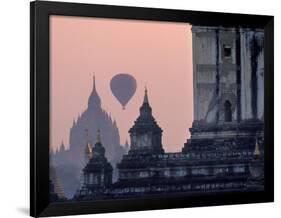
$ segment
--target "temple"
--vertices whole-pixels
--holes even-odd
[[[113,170],[112,166],[108,161],[105,156],[105,149],[102,144],[101,140],[100,131],[98,130],[97,136],[97,140],[94,146],[93,146],[88,142],[86,146],[85,155],[86,160],[88,160],[83,170],[81,186],[74,198],[80,198],[84,199],[93,198],[97,198],[104,195],[106,188],[110,187],[112,183],[112,174]]]
[[[160,128],[152,115],[152,109],[149,104],[148,99],[147,89],[145,87],[145,91],[143,103],[141,107],[140,108],[140,114],[133,126],[129,131],[130,135],[131,143],[131,148],[129,152],[131,155],[140,154],[154,154],[163,153],[164,151],[162,147],[161,137],[162,135],[162,129]]]

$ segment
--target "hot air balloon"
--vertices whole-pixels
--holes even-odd
[[[110,87],[112,92],[115,97],[119,102],[122,106],[123,109],[125,109],[126,104],[127,104],[134,94],[136,90],[137,85],[136,80],[134,77],[128,74],[117,74],[111,79],[110,83]]]

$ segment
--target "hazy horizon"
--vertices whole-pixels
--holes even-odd
[[[189,136],[189,129],[193,119],[192,44],[191,25],[184,23],[112,19],[75,17],[59,16],[51,15],[50,20],[50,77],[51,85],[50,89],[51,115],[51,148],[57,148],[63,139],[65,146],[69,144],[69,131],[73,122],[87,107],[88,98],[92,89],[93,74],[96,79],[96,88],[102,102],[102,108],[116,120],[122,145],[129,137],[128,131],[139,114],[139,108],[142,104],[145,84],[148,88],[149,102],[152,108],[153,115],[163,131],[162,141],[165,151],[179,151]],[[137,88],[134,95],[124,110],[110,91],[110,81],[113,76],[122,73],[131,74],[137,80]]]

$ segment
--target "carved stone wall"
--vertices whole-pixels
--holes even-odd
[[[201,26],[192,26],[193,46],[193,76],[194,80],[193,84],[194,88],[194,121],[203,124],[214,124],[224,122],[224,102],[229,101],[231,105],[232,118],[232,122],[239,122],[243,120],[249,120],[256,119],[263,120],[263,92],[263,73],[264,69],[263,50],[263,44],[264,34],[262,30],[257,30],[237,28],[211,27]]]

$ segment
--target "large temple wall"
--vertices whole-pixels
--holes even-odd
[[[198,120],[205,119],[208,109],[208,103],[211,101],[215,91],[216,73],[216,56],[215,51],[216,49],[214,41],[215,41],[216,37],[215,31],[209,29],[206,33],[203,29],[203,32],[200,28],[192,27],[193,43],[193,76],[194,98],[194,120]],[[210,122],[214,121],[215,117],[215,112],[211,111],[207,119]]]
[[[263,45],[264,32],[260,30],[253,30],[238,28],[208,27],[197,26],[192,26],[193,46],[193,64],[194,108],[194,122],[199,121],[205,123],[217,123],[224,122],[224,104],[227,100],[231,103],[232,117],[232,121],[248,120],[254,118],[263,119],[264,98],[263,79],[264,64]],[[227,49],[231,55],[226,55]]]
[[[242,118],[243,120],[252,118],[251,100],[251,93],[249,90],[251,86],[251,65],[249,64],[251,60],[250,57],[250,51],[249,46],[248,33],[246,32],[241,32],[241,83],[241,102]]]
[[[263,120],[264,118],[264,54],[262,51],[260,55],[259,54],[258,63],[259,63],[257,75],[258,77],[257,92],[257,96],[258,104],[257,102],[258,107],[257,110],[258,108],[257,114],[258,112],[258,119]]]
[[[259,30],[251,30],[247,29],[242,31],[241,32],[241,52],[242,60],[241,65],[242,83],[241,90],[242,94],[241,98],[242,112],[242,116],[244,120],[256,118],[263,120],[264,98],[264,54],[263,45],[264,35],[263,31]],[[253,74],[256,75],[256,86],[254,86],[256,93],[253,93],[251,90],[254,82],[253,79]],[[256,117],[254,111],[256,109]]]

